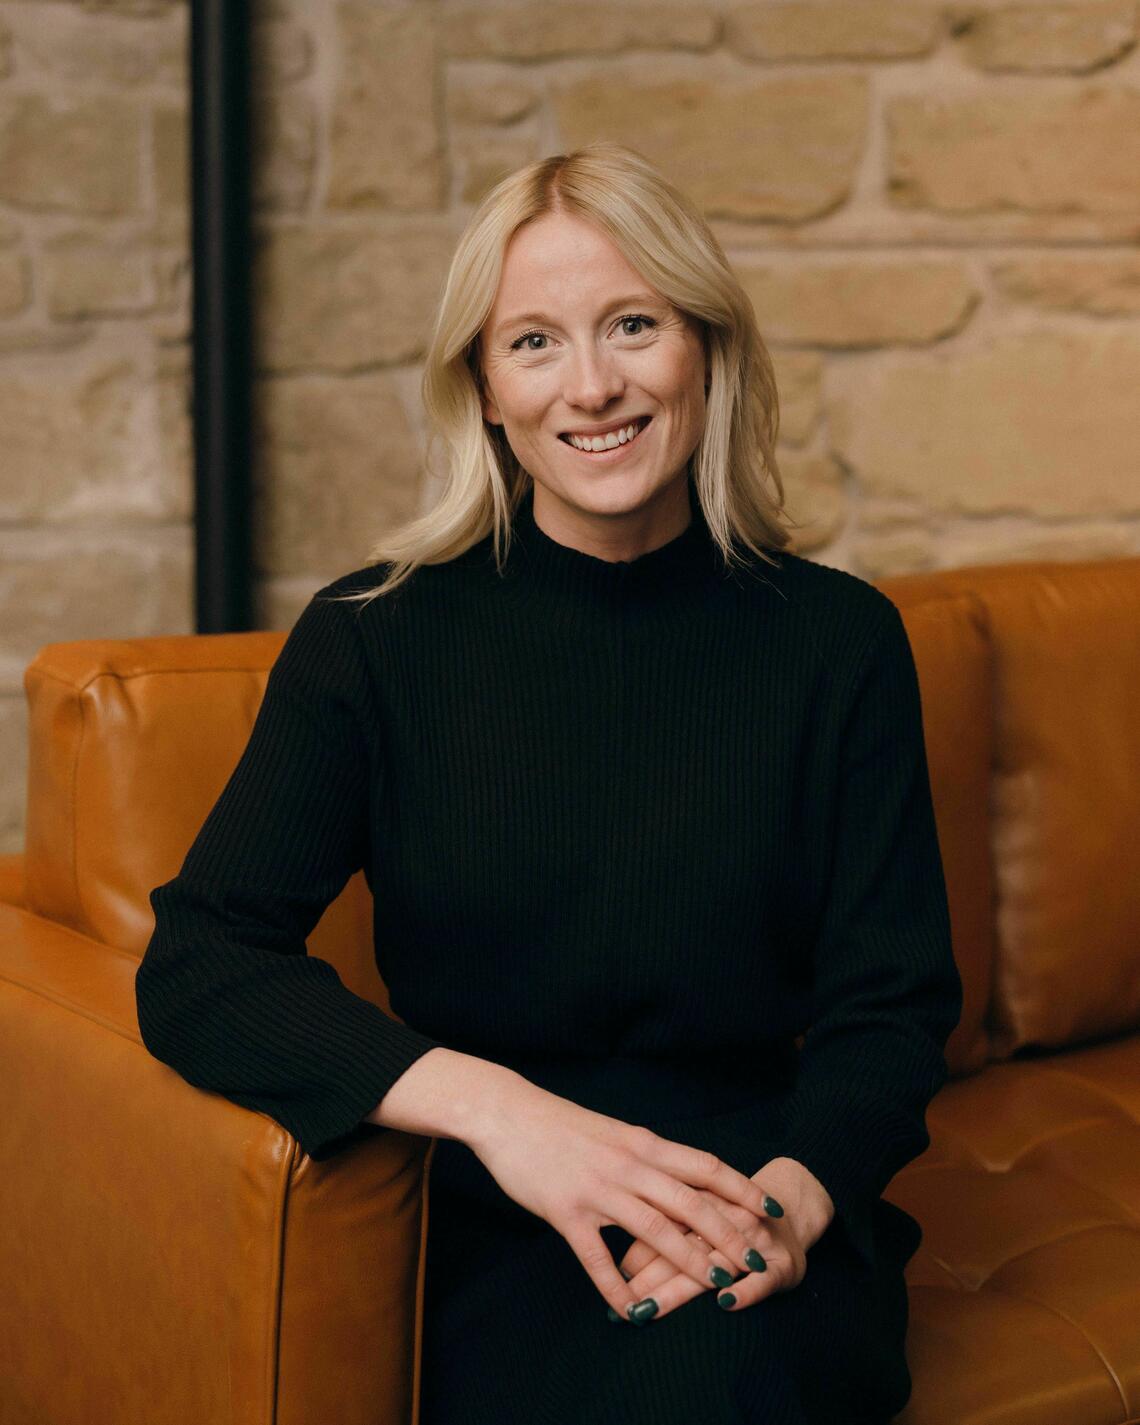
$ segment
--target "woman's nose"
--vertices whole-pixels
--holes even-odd
[[[588,410],[603,408],[613,399],[621,394],[624,386],[620,371],[610,355],[589,347],[576,354],[569,363],[565,393],[566,404]]]

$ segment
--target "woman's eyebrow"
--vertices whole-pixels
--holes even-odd
[[[638,292],[615,299],[600,314],[603,318],[620,307],[631,305],[662,305],[662,299],[655,294],[644,292]],[[495,329],[496,336],[508,329],[524,323],[547,321],[551,320],[546,313],[531,311],[506,318],[499,322]]]

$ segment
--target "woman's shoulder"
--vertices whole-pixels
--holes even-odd
[[[416,565],[394,588],[366,599],[355,596],[370,594],[381,587],[395,567],[394,561],[373,562],[340,574],[316,591],[314,598],[325,603],[341,603],[348,609],[371,610],[377,616],[398,609],[407,614],[426,601],[431,602],[456,586],[468,561],[465,556],[438,563]]]
[[[897,607],[884,592],[868,580],[851,572],[785,549],[767,549],[768,560],[747,551],[748,570],[754,581],[772,586],[783,599],[783,606],[790,612],[797,612],[812,622],[824,621],[833,625],[869,626],[877,628],[897,614]]]

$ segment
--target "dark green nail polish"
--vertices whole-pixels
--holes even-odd
[[[761,1272],[766,1270],[767,1264],[762,1255],[753,1248],[749,1248],[745,1255],[745,1262],[749,1269],[753,1271]]]
[[[709,1271],[709,1277],[713,1284],[718,1287],[724,1287],[732,1284],[733,1278],[731,1274],[723,1268],[714,1265]]]
[[[717,1303],[719,1307],[726,1309],[732,1308],[736,1303],[736,1297],[731,1293],[725,1293],[717,1297]]]
[[[657,1312],[659,1308],[658,1303],[651,1297],[642,1300],[629,1309],[630,1320],[637,1324],[642,1324],[652,1318]]]
[[[771,1197],[766,1195],[763,1201],[763,1206],[765,1213],[774,1218],[781,1218],[784,1214],[784,1210],[777,1200]]]
[[[617,1323],[620,1323],[621,1318],[612,1306],[607,1306],[607,1315],[610,1321]]]

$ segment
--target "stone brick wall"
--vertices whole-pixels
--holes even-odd
[[[1140,554],[1140,484],[1135,437],[1140,379],[1140,7],[1132,0],[942,3],[925,0],[774,0],[640,3],[636,0],[260,0],[255,23],[256,555],[263,625],[285,628],[318,583],[359,563],[378,530],[433,498],[421,471],[420,359],[454,240],[473,204],[506,172],[531,159],[607,136],[636,146],[700,201],[744,280],[776,362],[782,405],[780,456],[801,552],[866,576],[973,562]],[[180,0],[0,0],[0,756],[0,851],[21,845],[25,765],[22,670],[43,642],[97,636],[142,636],[191,628],[191,472],[188,412],[187,8]]]

